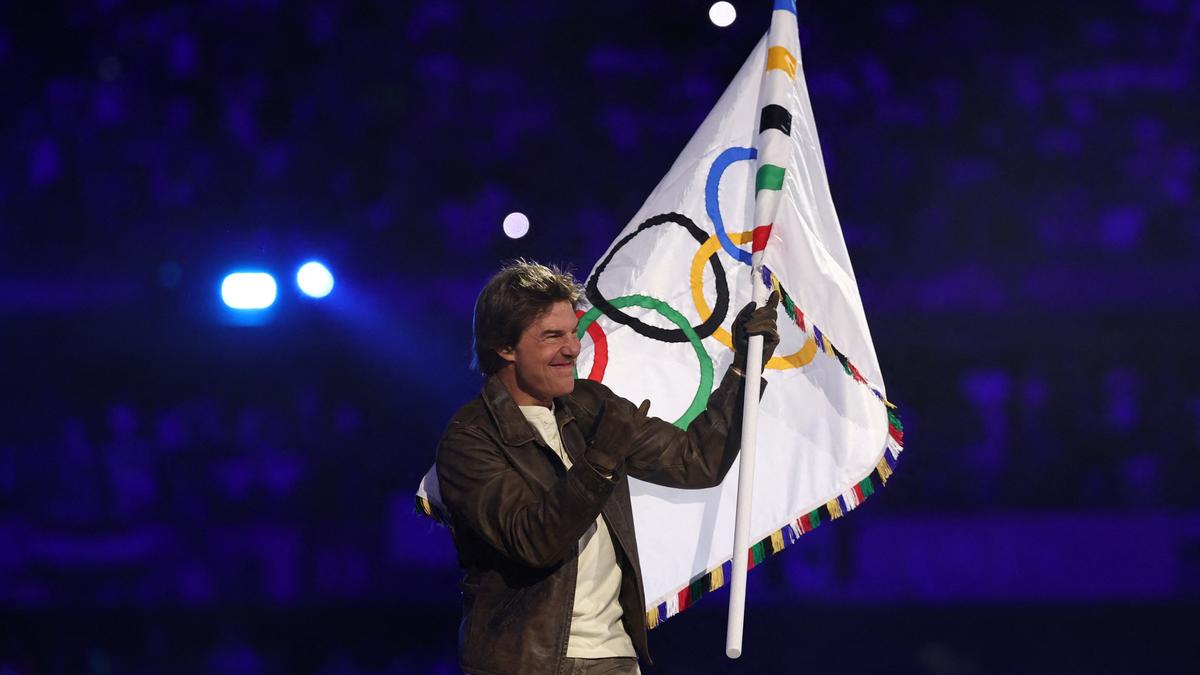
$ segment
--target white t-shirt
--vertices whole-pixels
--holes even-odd
[[[637,657],[633,645],[621,622],[622,609],[618,600],[622,577],[609,529],[601,516],[597,516],[596,521],[580,538],[576,590],[566,657],[578,658]],[[519,406],[522,413],[548,446],[553,449],[568,469],[573,465],[562,443],[553,411],[543,406]]]

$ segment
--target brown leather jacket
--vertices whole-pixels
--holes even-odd
[[[634,407],[600,383],[578,379],[572,394],[555,400],[555,412],[563,443],[574,464],[568,471],[534,431],[500,381],[489,376],[480,395],[463,406],[452,418],[438,446],[436,467],[443,504],[447,509],[464,578],[460,583],[463,594],[463,618],[460,628],[461,665],[467,673],[526,675],[557,672],[566,653],[575,588],[579,538],[601,513],[613,536],[622,578],[619,600],[623,610],[622,621],[638,653],[649,661],[641,575],[628,484],[620,472],[610,480],[595,471],[583,458],[587,435],[602,402]],[[622,471],[629,476],[671,487],[701,488],[719,485],[739,452],[742,378],[730,371],[686,432],[665,421],[647,417],[629,439],[636,447]]]

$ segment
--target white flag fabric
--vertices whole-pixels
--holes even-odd
[[[902,447],[902,428],[888,399],[827,180],[800,59],[794,1],[776,0],[771,27],[656,189],[590,273],[581,310],[578,376],[601,381],[627,400],[652,400],[651,414],[684,428],[699,414],[733,356],[729,326],[736,312],[751,299],[751,253],[763,252],[763,283],[782,292],[779,347],[763,372],[768,384],[760,404],[749,566],[795,542],[804,533],[855,508],[889,478]],[[729,575],[739,466],[736,462],[720,487],[678,491],[629,478],[649,627],[653,627],[723,584]],[[428,514],[437,510],[436,479],[431,472],[418,492],[417,506]]]

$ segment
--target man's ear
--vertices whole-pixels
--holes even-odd
[[[496,352],[503,360],[510,362],[515,362],[515,348],[511,346],[494,349]]]

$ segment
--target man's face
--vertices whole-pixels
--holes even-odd
[[[560,300],[541,314],[524,330],[515,346],[498,350],[500,356],[514,365],[509,376],[503,378],[517,405],[550,405],[552,398],[569,394],[574,390],[574,363],[580,351],[580,342],[576,335],[578,320],[570,303]]]

